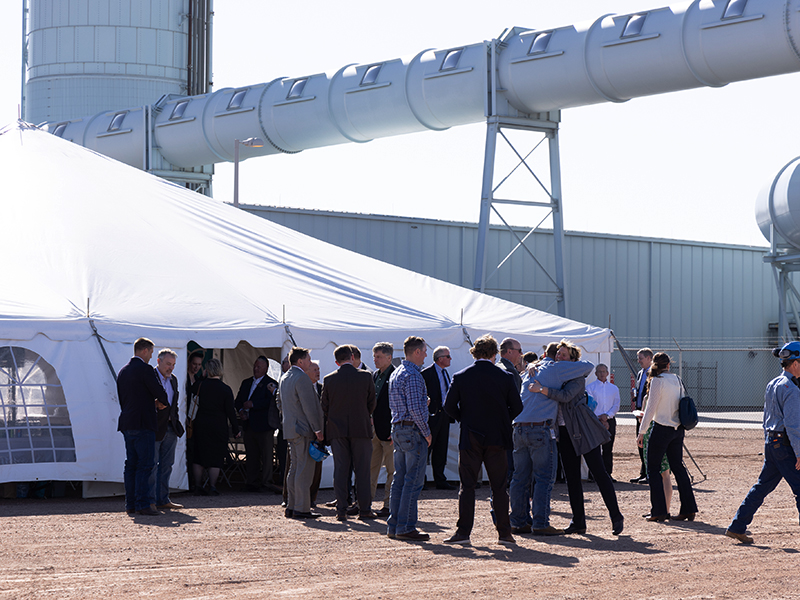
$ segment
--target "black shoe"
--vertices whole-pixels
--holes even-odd
[[[470,535],[465,535],[457,532],[450,537],[442,541],[447,544],[455,544],[466,545],[470,544]]]
[[[211,486],[208,491],[208,494],[212,496],[218,496],[221,494],[220,493],[215,487]]]
[[[586,529],[585,525],[581,527],[573,523],[569,523],[571,524],[564,530],[564,534],[579,534],[581,535],[586,533]]]
[[[348,520],[348,518],[347,514],[341,513],[342,514],[337,514],[336,519],[336,520],[340,522],[344,522]]]
[[[659,515],[651,515],[653,514],[646,516],[646,520],[650,522],[664,522],[670,519],[670,515],[669,514]]]
[[[319,513],[305,512],[300,512],[294,511],[292,517],[292,518],[297,519],[315,519],[321,516]]]
[[[347,516],[355,516],[359,514],[359,509],[358,505],[354,504],[354,505],[349,506],[346,511]]]
[[[197,486],[194,491],[194,495],[197,496],[207,496],[210,494],[209,493],[205,488]]]
[[[516,544],[516,541],[511,534],[508,534],[503,536],[499,536],[498,543],[503,544]]]
[[[623,530],[624,524],[624,518],[620,518],[620,520],[612,522],[612,534],[615,535],[620,535]]]
[[[446,481],[444,481],[436,483],[436,489],[439,490],[447,490],[452,491],[458,489],[457,486],[454,485]]]
[[[532,533],[532,529],[531,525],[525,525],[521,527],[512,527],[511,530],[512,534],[528,534]]]
[[[384,507],[377,511],[376,516],[380,518],[386,518],[390,516],[390,509],[386,507]]]
[[[292,518],[293,516],[293,509],[286,508],[284,514],[285,517],[288,518]]]
[[[412,530],[402,534],[396,534],[396,539],[400,540],[415,541],[428,541],[430,538],[429,534],[421,532],[417,530]]]
[[[358,520],[372,520],[377,518],[377,514],[374,512],[370,510],[365,512],[360,512],[358,516]]]
[[[631,478],[630,483],[639,484],[648,484],[649,482],[648,478],[645,474],[644,476],[640,476],[632,479]]]
[[[680,513],[674,516],[670,516],[671,520],[680,521],[694,521],[696,513],[692,512],[693,513]]]
[[[157,516],[163,514],[154,508],[156,507],[151,505],[144,509],[141,509],[135,512],[140,515],[151,516]]]
[[[325,506],[329,508],[336,508],[337,504],[337,500],[333,500],[325,503]]]

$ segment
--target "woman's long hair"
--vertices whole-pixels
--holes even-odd
[[[653,356],[653,360],[649,372],[645,387],[645,394],[646,396],[649,392],[651,382],[654,377],[659,377],[662,373],[666,372],[671,362],[670,358],[665,352],[658,352]]]

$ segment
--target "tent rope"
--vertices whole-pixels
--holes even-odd
[[[109,357],[103,345],[102,340],[92,319],[89,319],[89,323],[93,331],[93,336],[97,339],[110,371],[115,382],[117,381],[117,376]]]
[[[286,334],[292,342],[293,346],[297,347],[297,343],[295,341],[288,325],[284,325]]]
[[[471,340],[466,328],[462,326],[462,330],[464,337],[465,341],[466,341],[471,345],[469,346],[473,346],[473,342]]]

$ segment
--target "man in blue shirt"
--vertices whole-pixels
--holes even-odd
[[[799,514],[800,512],[800,459],[797,454],[800,449],[800,391],[797,378],[800,377],[800,342],[791,342],[773,351],[773,355],[781,359],[781,365],[784,371],[766,386],[763,422],[765,433],[765,460],[757,482],[751,489],[739,508],[735,517],[726,531],[726,535],[745,544],[753,543],[753,538],[747,535],[746,528],[751,523],[755,513],[766,497],[775,489],[782,479],[786,480],[794,495]]]
[[[565,531],[549,526],[550,498],[556,475],[557,454],[556,443],[556,422],[558,411],[558,402],[548,397],[550,388],[559,388],[567,381],[588,375],[594,367],[589,361],[567,361],[555,362],[550,356],[537,365],[536,375],[526,374],[522,381],[522,396],[523,410],[513,421],[514,463],[515,468],[510,486],[511,516],[512,533],[533,533],[537,535],[560,535]],[[531,495],[533,502],[531,518]]]
[[[405,359],[389,378],[389,402],[392,423],[391,436],[394,448],[394,474],[390,494],[390,515],[387,521],[387,537],[413,541],[427,541],[430,535],[416,530],[418,498],[424,484],[428,448],[432,439],[428,421],[428,401],[426,385],[421,374],[421,368],[427,355],[425,339],[411,335],[404,342]]]

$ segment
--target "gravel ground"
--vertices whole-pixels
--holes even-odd
[[[757,514],[751,530],[756,544],[745,547],[722,534],[761,467],[763,446],[756,437],[734,430],[699,429],[689,433],[686,443],[707,479],[688,461],[701,511],[694,522],[647,523],[641,516],[649,510],[648,487],[626,483],[639,472],[632,428],[622,427],[617,441],[615,471],[619,501],[626,518],[625,532],[615,537],[595,484],[585,483],[589,527],[586,535],[543,538],[517,535],[517,546],[499,546],[490,520],[487,484],[479,490],[472,546],[450,547],[441,543],[453,530],[457,516],[457,492],[425,490],[419,503],[420,529],[431,534],[430,543],[408,543],[385,538],[383,521],[338,523],[333,509],[319,508],[324,517],[311,523],[284,519],[278,494],[247,494],[232,490],[213,498],[179,494],[172,498],[186,506],[158,517],[126,516],[122,499],[0,500],[0,521],[4,542],[1,550],[0,599],[43,598],[260,598],[266,595],[289,598],[611,598],[800,598],[798,515],[790,488],[783,482]],[[556,485],[553,496],[552,524],[563,527],[568,523],[569,509],[565,485]],[[332,490],[320,491],[319,505],[332,498]]]

